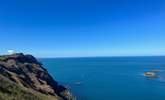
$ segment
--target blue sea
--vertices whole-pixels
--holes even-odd
[[[49,72],[54,78],[56,80],[61,84],[62,84],[69,88],[75,96],[76,96],[77,100],[165,100],[165,57],[83,57],[81,58],[51,58],[39,59],[48,70]],[[148,78],[143,75],[144,72],[154,70],[157,69],[161,70],[158,75],[160,76],[157,78]]]

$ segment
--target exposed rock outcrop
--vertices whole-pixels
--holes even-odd
[[[72,100],[74,99],[70,92],[64,87],[58,84],[50,75],[47,70],[43,67],[41,63],[36,60],[32,55],[25,55],[22,53],[16,53],[16,54],[0,56],[0,74],[6,77],[14,82],[19,85],[26,88],[29,88],[38,92],[48,95],[54,96],[63,100]]]
[[[159,73],[162,71],[159,69],[154,69],[156,70],[152,70],[144,73],[144,76],[151,78],[158,78],[159,77]]]

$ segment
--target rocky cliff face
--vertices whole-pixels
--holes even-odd
[[[0,74],[6,77],[7,78],[20,86],[30,89],[31,89],[40,93],[48,95],[54,96],[62,100],[72,100],[74,99],[70,92],[64,87],[58,84],[50,75],[47,70],[43,67],[41,63],[36,60],[32,55],[25,55],[22,53],[16,53],[16,54],[0,56]]]

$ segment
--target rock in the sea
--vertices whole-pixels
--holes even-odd
[[[156,72],[150,71],[151,72],[146,72],[145,71],[144,76],[151,78],[158,78],[158,76]]]
[[[144,73],[144,76],[151,78],[157,78],[161,76],[159,76],[160,74],[159,73],[163,70],[157,69],[155,69]]]
[[[16,53],[16,54],[0,56],[0,74],[4,76],[10,80],[23,87],[31,89],[44,94],[58,97],[62,100],[74,100],[73,96],[72,95],[68,90],[68,89],[58,84],[50,75],[47,70],[43,67],[41,63],[37,61],[37,59],[31,55],[25,55],[22,53]]]

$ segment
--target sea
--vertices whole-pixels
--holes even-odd
[[[163,56],[152,56],[148,57],[90,57],[56,58],[45,58],[39,59],[43,64],[44,66],[53,77],[56,81],[70,89],[70,90],[76,98],[78,100],[165,100],[165,57]],[[145,71],[146,72],[152,71],[154,70],[158,70],[160,71],[156,73],[158,77],[154,78],[144,76]]]

